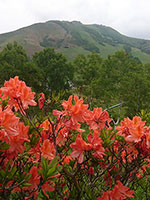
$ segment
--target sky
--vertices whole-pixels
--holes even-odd
[[[51,20],[79,21],[84,24],[100,24],[112,27],[121,33],[128,36],[133,37],[145,39],[150,39],[150,0],[0,0],[0,34],[16,30],[23,27],[28,26],[35,23],[44,22]]]

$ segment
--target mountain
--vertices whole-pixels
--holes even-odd
[[[52,20],[44,23],[40,23],[34,24],[30,26],[22,28],[12,32],[0,34],[0,50],[2,50],[6,45],[9,42],[17,41],[19,43],[23,46],[29,56],[32,56],[34,52],[40,51],[46,47],[50,47],[54,48],[58,51],[62,52],[69,59],[73,59],[78,53],[88,54],[93,51],[99,52],[103,58],[121,49],[125,49],[127,53],[131,52],[132,55],[139,58],[143,63],[150,62],[150,40],[138,39],[125,36],[110,27],[95,24],[91,25],[85,25],[80,22],[76,21],[69,22],[63,21]]]

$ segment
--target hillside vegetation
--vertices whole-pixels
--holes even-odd
[[[110,54],[112,54],[119,50],[123,50],[124,49],[127,53],[131,53],[134,57],[137,57],[144,63],[150,62],[150,40],[137,39],[128,37],[121,34],[115,30],[110,27],[95,24],[91,25],[85,25],[77,21],[70,22],[64,21],[56,21],[52,20],[54,21],[49,21],[45,23],[39,23],[11,32],[3,34],[0,34],[0,51],[5,47],[7,43],[15,41],[19,42],[23,47],[27,53],[27,55],[31,57],[35,52],[38,52],[46,48],[50,47],[62,53],[70,60],[76,57],[80,53],[87,55],[92,52],[100,53],[103,58],[105,58]]]

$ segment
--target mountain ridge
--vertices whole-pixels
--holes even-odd
[[[5,33],[0,34],[0,51],[5,47],[7,43],[11,42],[16,41],[21,44],[27,53],[30,57],[36,52],[43,50],[45,48],[49,47],[53,48],[62,53],[69,59],[74,58],[77,54],[82,53],[86,55],[93,51],[100,53],[102,57],[106,57],[110,54],[112,54],[119,50],[124,50],[128,53],[130,53],[134,56],[139,58],[143,62],[150,62],[150,40],[135,38],[123,35],[114,29],[108,26],[95,24],[83,24],[78,21],[67,22],[69,21],[49,20],[51,21],[37,23],[11,32]]]

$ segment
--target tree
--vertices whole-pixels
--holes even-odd
[[[149,97],[150,99],[149,92],[149,83],[150,83],[146,77],[146,73],[144,71],[143,65],[138,62],[133,58],[129,55],[126,55],[126,53],[122,51],[118,51],[120,52],[116,52],[114,55],[108,56],[108,58],[103,62],[102,69],[103,69],[101,72],[98,80],[96,80],[93,90],[93,94],[96,98],[100,98],[103,100],[104,104],[105,107],[109,107],[109,106],[123,102],[124,102],[126,115],[130,116],[130,117],[138,113],[142,109],[146,107],[149,107],[148,102]],[[145,96],[146,93],[146,98]]]
[[[80,54],[75,58],[73,62],[75,70],[75,84],[76,82],[77,86],[84,85],[90,85],[92,81],[98,78],[100,70],[101,70],[102,59],[100,55],[101,54],[93,53],[92,53],[87,56],[87,57],[82,54]]]
[[[1,53],[0,54],[0,62],[3,63],[5,62],[9,64],[15,69],[19,68],[25,63],[28,61],[27,55],[25,51],[21,45],[20,45],[16,42],[12,43],[8,43]]]
[[[27,57],[26,53],[22,47],[21,45],[20,45],[16,42],[12,43],[8,43],[6,47],[0,53],[0,70],[2,75],[0,79],[0,84],[2,84],[6,79],[7,81],[10,77],[19,76],[22,70],[22,68],[28,60]]]
[[[73,76],[73,72],[74,72],[72,65],[68,63],[65,57],[60,53],[57,53],[53,50],[55,49],[47,48],[42,51],[33,55],[33,61],[39,68],[43,70],[44,76],[44,80],[45,80],[42,85],[46,93],[52,96],[53,91],[54,92],[57,93],[61,91],[64,91],[70,88]]]
[[[44,75],[43,70],[38,67],[38,66],[34,64],[36,63],[31,62],[27,62],[26,64],[22,66],[20,73],[20,79],[21,79],[27,83],[27,85],[33,86],[32,87],[32,89],[38,93],[42,92],[43,90],[42,84],[44,81]]]
[[[96,80],[99,78],[102,68],[102,61],[103,61],[99,53],[92,53],[87,56],[87,57],[82,54],[80,54],[74,59],[73,63],[75,70],[74,83],[80,95],[84,95],[87,97],[87,101],[92,109],[93,105],[93,85],[94,85]]]
[[[26,53],[22,46],[20,45],[16,42],[12,43],[8,43],[1,53],[0,54],[0,70],[2,75],[0,78],[0,84],[1,84],[6,80],[7,80],[12,77],[18,76],[23,80],[29,85],[33,88],[33,90],[37,92],[41,92],[42,90],[43,75],[43,71],[37,66],[33,63],[29,61]]]

